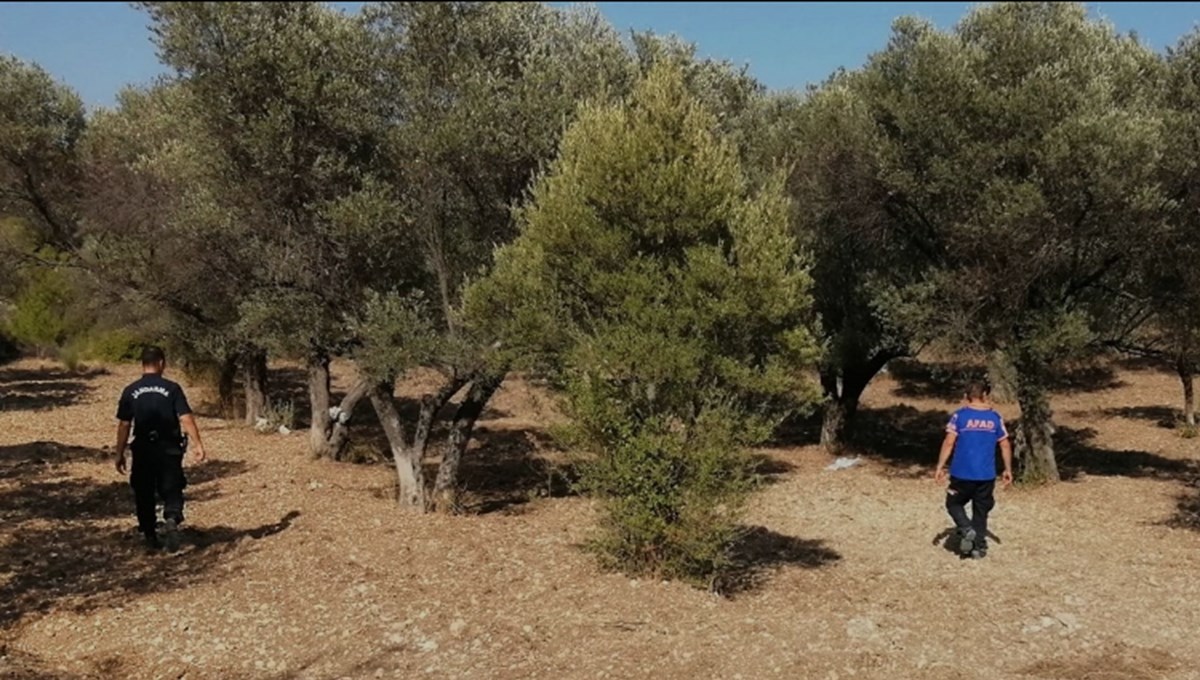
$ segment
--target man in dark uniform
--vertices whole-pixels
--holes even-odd
[[[117,414],[118,424],[116,470],[123,475],[126,471],[126,445],[132,450],[132,466],[130,482],[134,492],[138,524],[149,548],[156,549],[160,546],[156,530],[156,494],[164,503],[164,537],[167,549],[173,552],[179,548],[178,526],[183,522],[183,492],[186,482],[183,471],[183,457],[190,441],[197,462],[203,462],[206,457],[195,420],[181,385],[162,377],[166,362],[164,353],[159,347],[147,347],[142,354],[143,376],[125,388],[120,398]],[[133,442],[129,443],[132,428]]]

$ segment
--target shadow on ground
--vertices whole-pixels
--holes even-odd
[[[953,401],[961,398],[965,384],[972,379],[979,379],[986,376],[986,370],[979,366],[966,363],[952,362],[922,362],[914,360],[895,360],[888,365],[888,370],[898,383],[895,393],[901,397]]]
[[[87,380],[107,373],[102,369],[94,369],[77,372],[59,368],[49,367],[37,370],[12,368],[0,369],[0,411],[37,411],[69,406],[79,402],[94,389]]]
[[[1148,406],[1122,407],[1105,409],[1101,413],[1106,417],[1120,418],[1151,423],[1162,429],[1175,429],[1183,417],[1181,412],[1169,407],[1160,405]]]
[[[929,474],[936,461],[948,414],[940,410],[921,410],[905,404],[881,409],[870,409],[860,412],[850,435],[847,447],[848,451],[885,463],[893,476],[921,477]],[[1078,479],[1081,475],[1163,479],[1175,481],[1188,481],[1200,476],[1200,465],[1195,461],[1171,458],[1145,451],[1107,449],[1097,442],[1098,433],[1092,429],[1081,429],[1059,426],[1055,436],[1056,452],[1064,482]],[[1019,420],[1009,424],[1009,432],[1016,432]]]
[[[147,554],[134,527],[131,492],[122,478],[104,482],[69,475],[63,464],[81,461],[112,461],[102,450],[39,442],[0,448],[0,520],[5,531],[4,560],[0,564],[0,630],[30,616],[58,609],[83,612],[124,602],[132,595],[172,590],[218,576],[210,570],[245,539],[263,538],[288,528],[297,515],[293,512],[276,523],[247,529],[219,526],[186,528],[181,555]],[[242,462],[216,461],[189,470],[189,503],[217,497],[216,479],[242,474],[250,468]],[[127,517],[127,529],[114,528],[111,521]]]
[[[1179,493],[1176,500],[1176,513],[1164,523],[1168,526],[1200,532],[1200,479],[1191,482],[1188,487]]]
[[[868,409],[860,412],[849,432],[847,447],[848,453],[854,453],[886,463],[892,475],[913,478],[928,475],[936,462],[939,448],[944,435],[949,413],[939,410],[921,410],[908,405],[899,405],[880,409]]]
[[[477,444],[465,453],[460,471],[460,480],[466,512],[480,514],[496,512],[515,513],[528,503],[539,498],[555,498],[573,495],[579,472],[565,457],[547,455],[557,452],[551,438],[544,433],[533,430],[492,428],[482,425],[476,429],[474,439]]]
[[[931,545],[935,546],[940,545],[944,550],[953,554],[961,558],[967,558],[960,551],[961,544],[957,530],[954,526],[946,528],[935,535],[931,541]],[[1003,540],[990,530],[987,533],[988,540],[998,545],[1003,545]]]
[[[1056,451],[1063,480],[1070,481],[1079,477],[1081,473],[1093,476],[1120,476],[1134,478],[1150,478],[1173,481],[1190,481],[1200,475],[1200,466],[1196,461],[1170,458],[1145,451],[1131,450],[1114,450],[1101,447],[1096,442],[1098,434],[1094,429],[1088,428],[1079,429],[1059,426],[1055,436]]]
[[[826,546],[824,540],[810,540],[785,535],[761,526],[744,527],[732,553],[735,568],[713,584],[713,590],[727,596],[742,594],[759,588],[780,567],[791,566],[814,569],[831,565],[841,560],[841,554]]]
[[[973,379],[987,379],[986,368],[977,364],[954,362],[922,362],[914,360],[897,360],[889,364],[888,369],[899,385],[894,394],[900,397],[943,400],[952,402],[960,399],[967,382]],[[1058,372],[1048,386],[1051,392],[1062,394],[1087,393],[1119,388],[1125,384],[1119,377],[1113,365],[1086,365],[1064,369]]]

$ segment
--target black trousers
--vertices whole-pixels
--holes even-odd
[[[980,481],[963,480],[951,477],[946,497],[946,507],[956,526],[960,529],[974,528],[977,535],[977,542],[981,545],[986,545],[988,514],[995,506],[994,492],[996,480]],[[969,519],[965,507],[969,502],[972,506],[972,513]]]
[[[156,497],[164,503],[163,519],[173,519],[178,523],[183,522],[184,492],[187,483],[183,470],[183,451],[181,447],[159,445],[138,447],[135,442],[132,452],[132,465],[130,481],[134,494],[139,530],[145,534],[153,533],[157,524]]]

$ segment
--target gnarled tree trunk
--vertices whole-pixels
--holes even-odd
[[[236,418],[235,401],[234,395],[239,365],[238,356],[235,352],[225,356],[222,361],[220,374],[218,380],[218,400],[221,413],[224,418]]]
[[[330,412],[330,429],[326,436],[327,446],[334,460],[342,460],[349,438],[349,427],[352,416],[358,404],[368,393],[370,389],[370,381],[366,379],[359,379],[344,397],[338,406]]]
[[[427,506],[425,480],[420,456],[414,447],[408,444],[401,418],[394,401],[394,381],[386,381],[374,385],[370,392],[370,397],[388,440],[397,474],[398,488],[398,502],[402,507],[418,512],[424,512]]]
[[[428,447],[428,440],[434,423],[438,414],[461,388],[469,382],[470,376],[462,377],[454,376],[449,379],[436,393],[423,396],[421,407],[413,437],[412,446],[418,456],[423,460]]]
[[[823,407],[820,445],[828,452],[837,452],[845,442],[847,430],[857,414],[862,395],[869,384],[890,360],[904,355],[902,351],[880,351],[857,363],[826,367],[821,370],[820,379],[825,398]]]
[[[310,452],[314,458],[332,457],[332,450],[327,437],[331,427],[330,404],[331,399],[330,388],[330,357],[324,351],[314,351],[307,359],[308,387],[310,402]]]
[[[1016,438],[1015,454],[1019,463],[1021,480],[1026,483],[1038,484],[1056,482],[1061,479],[1057,463],[1053,437],[1055,431],[1049,400],[1048,392],[1037,368],[1017,364],[1017,399],[1022,413]]]
[[[314,457],[341,460],[348,442],[350,419],[359,402],[367,395],[371,388],[371,381],[364,379],[358,380],[337,406],[331,407],[332,398],[329,355],[319,352],[310,356],[308,364],[308,383],[310,398],[310,451]]]
[[[250,426],[255,426],[260,418],[264,417],[269,407],[269,400],[267,394],[267,352],[260,348],[250,348],[243,352],[242,361],[243,388],[245,395],[245,423]]]
[[[481,374],[476,376],[466,397],[456,413],[448,438],[448,445],[440,465],[434,488],[434,500],[436,508],[439,512],[451,513],[459,511],[458,494],[459,490],[458,475],[463,454],[469,443],[475,423],[490,399],[502,383],[504,376],[500,374]]]
[[[1186,425],[1194,428],[1197,424],[1195,406],[1195,367],[1185,362],[1181,362],[1177,367],[1177,372],[1183,386],[1184,404],[1184,417]]]

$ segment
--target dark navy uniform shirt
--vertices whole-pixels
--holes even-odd
[[[117,413],[118,420],[127,422],[132,421],[134,438],[145,443],[156,441],[177,445],[182,439],[179,418],[192,412],[181,386],[159,375],[147,374],[124,389],[120,398]]]

